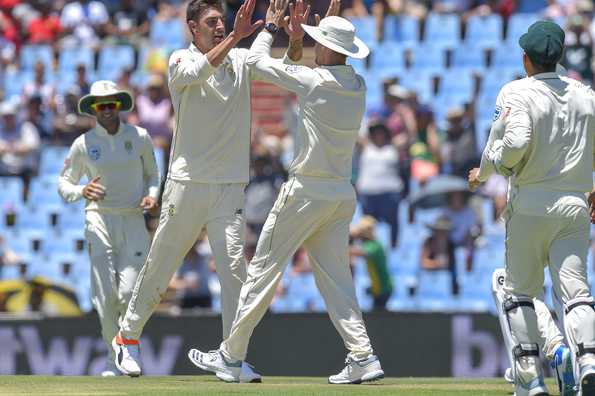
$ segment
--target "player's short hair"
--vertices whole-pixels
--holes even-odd
[[[191,0],[187,7],[186,14],[186,21],[198,21],[201,15],[209,9],[214,8],[222,12],[223,12],[223,6],[221,0]]]

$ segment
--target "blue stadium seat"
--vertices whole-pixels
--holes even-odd
[[[0,194],[0,208],[4,209],[11,206],[16,207],[20,207],[23,203],[23,191],[24,185],[22,179],[18,177],[0,177],[0,191],[2,191],[2,194]]]
[[[40,61],[45,65],[45,69],[46,73],[52,70],[54,61],[53,58],[53,52],[51,46],[47,45],[25,45],[21,48],[20,59],[20,64],[22,69],[28,70],[32,70],[37,62]]]
[[[420,23],[418,19],[410,16],[401,16],[389,15],[385,17],[384,24],[384,40],[398,43],[406,47],[411,47],[416,46],[419,42]]]
[[[503,38],[503,27],[502,18],[497,14],[493,14],[488,16],[471,16],[467,22],[467,28],[465,42],[470,45],[480,48],[495,48],[500,45]]]
[[[29,205],[33,208],[41,207],[46,209],[50,205],[55,207],[62,205],[62,200],[58,193],[58,176],[41,176],[32,179],[30,185],[28,200]]]
[[[62,170],[64,166],[64,162],[67,157],[69,151],[68,147],[56,146],[47,146],[43,148],[41,153],[40,164],[40,170],[39,168],[40,175],[46,175],[51,176],[53,175],[58,176]]]
[[[461,37],[461,24],[459,16],[456,14],[445,14],[431,13],[426,17],[424,43],[430,44],[444,48],[453,48],[460,44]]]
[[[462,107],[470,101],[470,97],[459,94],[454,95],[439,95],[434,98],[431,103],[432,109],[434,113],[435,121],[439,127],[445,127],[446,117],[449,110],[454,107]]]
[[[449,272],[445,270],[432,271],[422,270],[419,275],[418,286],[416,294],[419,300],[430,299],[447,299],[452,297],[452,293],[451,276]]]
[[[5,93],[6,98],[9,99],[21,100],[21,94],[24,86],[26,82],[26,77],[30,76],[30,73],[26,73],[20,70],[8,70],[4,73],[3,78],[3,85]]]
[[[31,230],[42,232],[48,232],[51,228],[51,209],[43,205],[33,209],[28,206],[22,207],[16,214],[16,222],[15,226],[18,230],[22,230],[28,232]]]
[[[438,95],[452,95],[470,97],[474,94],[475,81],[472,74],[468,73],[466,70],[450,69],[441,74]]]
[[[61,50],[59,60],[59,70],[64,71],[69,71],[74,73],[78,65],[83,64],[86,68],[86,72],[91,71],[95,69],[94,65],[95,63],[94,54],[91,48],[87,46],[83,46],[76,48],[65,48]]]
[[[513,81],[517,73],[514,69],[500,68],[495,68],[491,68],[486,70],[483,74],[480,86],[480,96],[493,98],[492,107],[496,104],[495,100],[498,94],[504,85],[511,81]]]
[[[185,26],[180,19],[174,19],[166,21],[162,21],[155,19],[152,20],[149,37],[152,45],[167,47],[174,49],[182,48],[185,44]]]
[[[106,46],[101,49],[99,56],[98,72],[99,72],[101,78],[112,76],[118,76],[121,71],[125,69],[133,68],[135,64],[135,56],[133,47],[126,45],[117,45],[113,46]]]
[[[425,102],[429,101],[434,96],[433,87],[433,72],[423,69],[410,69],[398,75],[399,77],[399,84],[405,88],[415,92],[420,100],[420,101]]]
[[[520,0],[517,2],[517,6],[516,13],[538,13],[544,10],[548,5],[546,0]]]
[[[375,33],[375,19],[371,15],[366,17],[361,17],[349,19],[356,29],[356,35],[363,41],[368,45],[370,45],[376,42]]]
[[[371,71],[380,78],[388,77],[396,75],[405,69],[405,65],[403,51],[404,50],[403,46],[397,43],[389,42],[385,42],[375,47],[371,56]]]
[[[481,72],[485,67],[485,54],[480,48],[472,46],[463,45],[455,48],[452,54],[451,68],[462,70],[466,70],[469,72]]]
[[[516,45],[503,45],[498,47],[494,49],[492,56],[491,64],[491,68],[498,69],[507,69],[522,68],[522,56],[523,52],[517,43]]]
[[[496,105],[497,96],[490,92],[484,94],[482,89],[482,93],[475,101],[475,113],[476,119],[489,121],[491,123],[493,118]]]
[[[431,45],[423,45],[411,49],[411,69],[416,70],[423,70],[437,74],[441,73],[445,68],[446,64],[445,59],[445,53],[443,48]]]
[[[539,14],[535,13],[514,13],[508,20],[506,41],[508,45],[514,45],[518,46],[518,40],[522,34],[526,32],[529,26],[540,19]]]

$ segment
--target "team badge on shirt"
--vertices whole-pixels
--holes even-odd
[[[289,65],[287,66],[286,67],[286,71],[289,73],[294,74],[299,72],[300,70],[300,66],[298,65]]]
[[[97,161],[101,156],[101,150],[100,148],[96,146],[93,146],[88,149],[88,154],[90,158],[94,161]]]
[[[500,106],[496,106],[493,117],[493,121],[495,121],[499,119],[502,113],[502,107]]]
[[[124,147],[126,151],[130,154],[132,152],[133,146],[131,141],[127,141],[124,143]]]
[[[168,211],[167,212],[169,216],[169,217],[173,217],[175,215],[176,209],[175,211],[175,206],[174,204],[170,204],[168,207]]]

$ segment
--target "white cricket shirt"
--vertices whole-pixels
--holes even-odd
[[[595,94],[590,88],[575,80],[552,73],[544,73],[512,82],[504,86],[498,97],[493,127],[481,160],[480,180],[484,181],[495,171],[509,177],[509,208],[515,211],[537,215],[549,214],[565,206],[586,206],[585,194],[593,188],[592,173],[594,168]]]
[[[149,195],[157,200],[159,194],[160,178],[151,139],[146,130],[139,127],[120,122],[119,131],[114,135],[110,135],[98,122],[95,128],[78,137],[72,145],[59,180],[59,193],[66,202],[73,202],[83,198],[82,193],[84,186],[77,184],[84,175],[90,180],[98,176],[102,177],[99,181],[106,189],[106,194],[104,199],[100,201],[87,201],[86,210],[142,210],[139,206],[143,196]]]
[[[276,59],[269,57],[274,36],[263,30],[257,37],[251,47],[248,64],[253,68],[252,72],[259,78],[296,93],[299,101],[298,127],[294,158],[288,173],[301,176],[330,179],[338,181],[350,181],[352,174],[352,164],[353,152],[360,128],[365,109],[365,100],[366,86],[362,77],[356,74],[350,65],[330,66],[321,66],[313,69],[306,66],[285,64],[283,59]]]

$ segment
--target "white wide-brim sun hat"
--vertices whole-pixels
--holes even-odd
[[[302,24],[304,31],[311,37],[320,44],[336,52],[355,58],[361,59],[367,57],[370,51],[366,44],[355,35],[355,28],[351,22],[344,18],[336,16],[329,16],[321,20],[319,26],[313,26]]]
[[[119,89],[115,82],[107,80],[100,80],[93,83],[90,89],[90,93],[84,96],[79,100],[78,107],[79,113],[88,115],[95,116],[95,112],[92,110],[91,105],[104,97],[108,97],[113,96],[122,103],[120,111],[125,112],[129,111],[133,109],[134,103],[132,96],[129,92]]]

